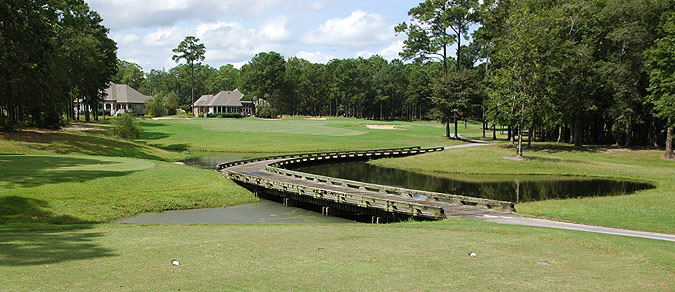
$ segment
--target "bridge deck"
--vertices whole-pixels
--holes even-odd
[[[233,177],[238,175],[253,177],[275,182],[279,185],[290,185],[297,186],[311,190],[324,190],[332,192],[348,194],[360,197],[373,199],[386,202],[393,205],[399,204],[411,204],[432,209],[438,208],[442,209],[441,216],[435,215],[421,216],[424,217],[431,217],[437,219],[448,216],[476,216],[504,212],[499,210],[449,203],[451,202],[433,201],[423,199],[419,199],[406,196],[397,195],[363,189],[358,189],[326,183],[288,176],[268,171],[267,169],[268,165],[285,160],[286,159],[275,159],[271,160],[259,161],[240,165],[233,166],[223,170],[230,175],[230,177],[236,180],[241,180],[241,177]],[[275,187],[270,185],[268,188]]]

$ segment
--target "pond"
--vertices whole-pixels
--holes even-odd
[[[186,165],[201,168],[215,170],[217,165],[221,163],[229,162],[246,159],[260,157],[278,155],[278,153],[238,153],[216,152],[192,152],[191,154],[192,158],[182,161]]]
[[[514,175],[510,176],[484,175],[445,175],[415,172],[405,170],[381,167],[370,164],[363,160],[353,160],[328,163],[291,166],[293,170],[320,175],[371,183],[421,190],[468,196],[499,200],[509,201],[517,203],[543,200],[615,195],[632,193],[641,190],[652,188],[652,184],[646,183],[597,178],[538,175]]]
[[[254,223],[277,224],[308,223],[355,223],[356,221],[344,218],[333,216],[324,216],[317,212],[300,208],[288,206],[284,206],[277,202],[261,199],[260,201],[253,203],[222,208],[214,208],[166,211],[157,213],[145,213],[117,220],[116,223],[152,224],[175,223],[187,224],[192,223],[245,223],[249,224]]]

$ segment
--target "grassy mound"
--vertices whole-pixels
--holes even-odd
[[[213,171],[204,170],[165,162],[113,157],[91,156],[38,155],[0,155],[0,223],[36,223],[67,224],[108,222],[115,219],[143,212],[191,208],[214,207],[245,203],[256,200],[251,193]]]

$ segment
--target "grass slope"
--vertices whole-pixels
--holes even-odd
[[[185,159],[185,155],[113,137],[106,131],[57,131],[28,129],[17,133],[4,133],[0,132],[0,154],[29,154],[33,155],[50,154],[82,155],[126,157],[157,160],[174,161]]]
[[[528,161],[516,161],[505,159],[514,155],[514,149],[501,145],[458,149],[403,158],[377,160],[372,162],[377,165],[427,172],[442,173],[511,175],[518,174],[539,174],[602,177],[647,181],[655,184],[656,188],[629,195],[560,200],[551,200],[519,204],[515,207],[519,213],[553,218],[568,221],[615,227],[658,232],[675,233],[675,162],[661,159],[663,152],[659,150],[633,150],[611,149],[607,150],[591,148],[578,149],[564,144],[535,144],[533,151],[524,151]]]
[[[0,155],[0,223],[32,223],[71,224],[108,222],[115,219],[143,212],[191,208],[214,207],[245,203],[256,200],[251,193],[213,171],[204,170],[165,162],[126,158],[95,156],[35,155]]]
[[[191,119],[146,120],[139,122],[144,130],[142,141],[152,145],[170,149],[233,152],[265,152],[269,153],[323,151],[404,147],[418,145],[426,147],[451,145],[459,143],[443,137],[443,126],[435,122],[386,122],[341,118],[330,118],[326,120],[311,120],[304,118],[288,118],[273,120],[251,118],[241,119],[214,119],[197,118]],[[368,129],[367,125],[396,125],[397,130]]]
[[[498,225],[466,219],[452,219],[440,222],[410,223],[390,225],[195,225],[101,226],[86,230],[0,233],[0,275],[12,275],[0,278],[0,290],[15,291],[89,291],[93,290],[138,291],[178,290],[185,291],[431,291],[493,291],[498,290],[521,291],[663,291],[675,288],[675,250],[672,242],[541,228]],[[180,260],[181,266],[172,266],[170,262],[174,258]],[[476,257],[467,256],[469,252],[477,253]]]

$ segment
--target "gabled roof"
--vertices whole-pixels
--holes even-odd
[[[136,90],[125,84],[119,84],[111,83],[111,86],[105,90],[106,96],[104,97],[104,101],[114,101],[118,103],[143,103],[153,97],[147,96],[142,94]]]
[[[203,95],[195,102],[195,106],[222,106],[241,107],[243,103],[250,103],[250,101],[242,100],[244,96],[237,88],[233,91],[222,91],[216,95]]]

